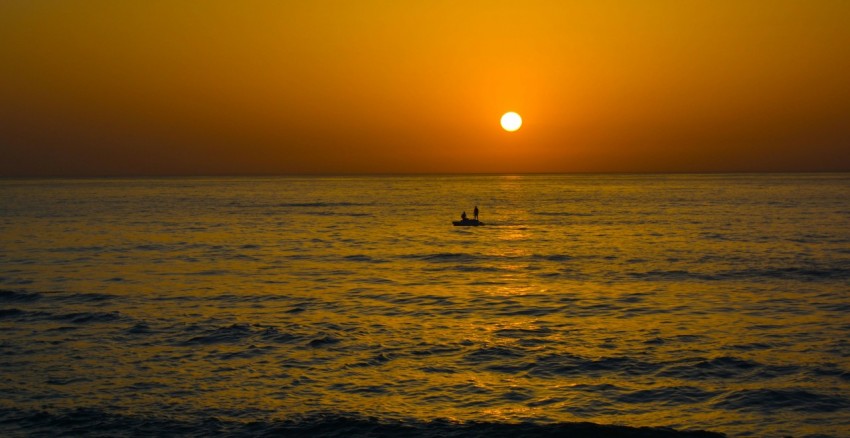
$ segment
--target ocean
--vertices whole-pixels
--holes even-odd
[[[850,426],[850,174],[728,174],[719,175],[544,175],[81,179],[0,179],[0,435],[9,436],[85,435],[90,436],[351,436],[718,436],[707,431],[734,437],[848,437]],[[478,205],[482,227],[453,227],[463,210],[470,215]]]

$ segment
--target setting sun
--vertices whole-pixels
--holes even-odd
[[[501,118],[500,123],[504,130],[511,132],[518,130],[522,124],[522,119],[518,113],[514,112],[506,112]]]

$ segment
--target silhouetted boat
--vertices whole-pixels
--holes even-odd
[[[485,225],[484,223],[476,219],[465,219],[458,221],[454,221],[452,222],[454,226],[481,226]]]

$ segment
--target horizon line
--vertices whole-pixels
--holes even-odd
[[[560,172],[314,172],[248,173],[171,174],[108,174],[86,175],[24,175],[12,176],[0,175],[0,180],[32,180],[65,179],[81,180],[90,179],[144,179],[199,178],[292,178],[374,177],[459,176],[535,176],[558,175],[703,175],[745,175],[812,174],[849,174],[850,170],[779,170],[775,171],[582,171]]]

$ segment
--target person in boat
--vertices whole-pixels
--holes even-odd
[[[467,220],[467,216],[465,211],[463,211],[461,215],[461,219],[462,221],[466,221]]]
[[[474,208],[473,215],[474,220],[478,220],[479,210],[477,206],[477,204]]]

